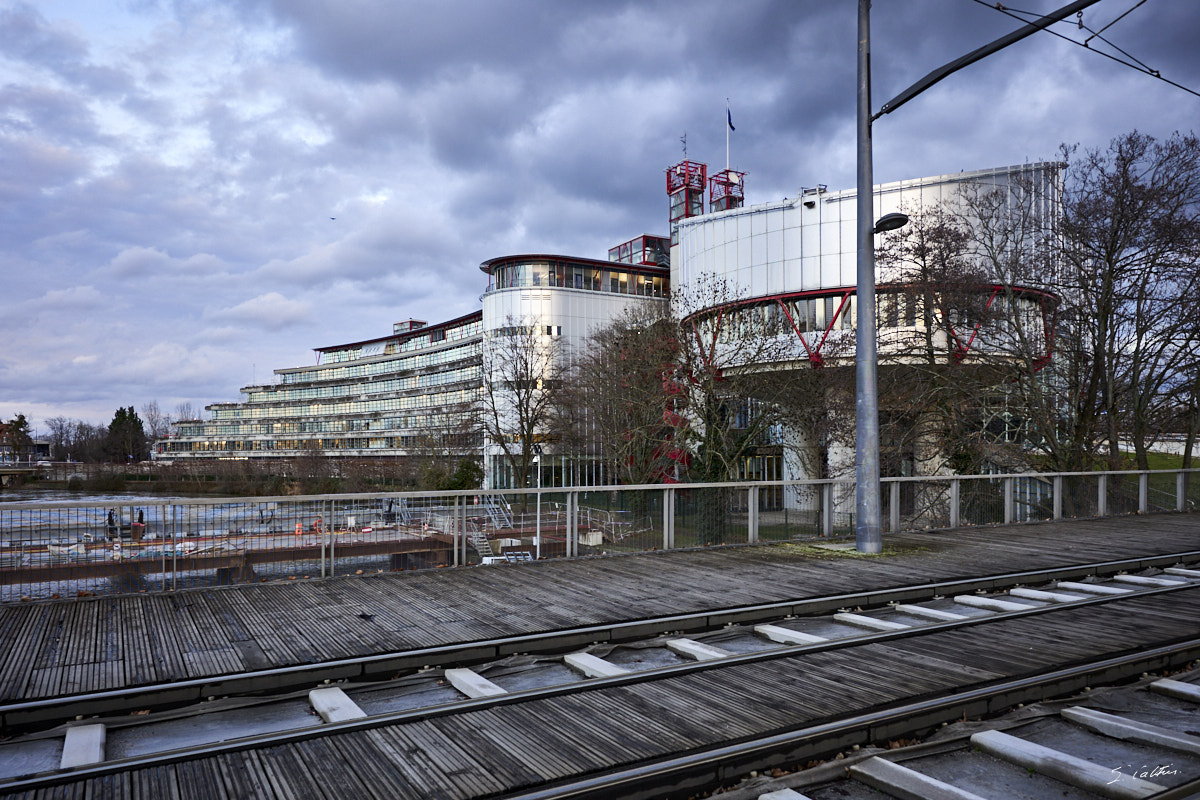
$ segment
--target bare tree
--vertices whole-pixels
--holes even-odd
[[[1135,132],[1116,138],[1105,151],[1088,151],[1074,168],[1075,178],[1068,191],[1064,217],[1065,256],[1084,304],[1082,309],[1091,346],[1089,395],[1105,418],[1105,433],[1112,466],[1116,466],[1121,438],[1131,439],[1139,468],[1147,468],[1147,451],[1188,385],[1181,371],[1192,359],[1197,341],[1195,298],[1200,276],[1200,141],[1195,136],[1176,134],[1162,142]]]
[[[202,419],[202,411],[198,409],[189,401],[182,401],[177,404],[171,418],[173,422],[197,420]]]
[[[1194,304],[1200,272],[1200,144],[1194,136],[1175,135],[1161,143],[1135,132],[1116,138],[1105,151],[1088,151],[1067,174],[1062,196],[1061,225],[1049,211],[1057,201],[1047,186],[1018,185],[1006,193],[995,189],[967,194],[964,222],[969,228],[973,257],[994,273],[1005,292],[1006,332],[1013,337],[1012,351],[1021,355],[1012,381],[1034,445],[1047,456],[1049,468],[1067,471],[1089,470],[1099,462],[1111,469],[1123,467],[1122,442],[1132,441],[1139,468],[1147,468],[1147,450],[1186,404],[1189,371],[1200,335]],[[1056,295],[1060,304],[1052,329],[1033,324],[1030,303],[1017,295],[1021,284],[1044,287]],[[1052,346],[1056,352],[1047,370],[1040,354]],[[1071,158],[1075,148],[1064,148],[1064,158]]]
[[[62,461],[70,458],[70,446],[75,422],[65,417],[57,416],[46,420],[46,425],[49,430],[52,458]]]
[[[564,360],[559,338],[531,321],[508,318],[506,325],[485,335],[482,390],[476,406],[475,418],[486,444],[497,448],[511,473],[513,485],[528,489],[538,449],[553,439],[551,424],[562,383]]]
[[[143,404],[141,408],[141,415],[146,427],[146,432],[151,443],[155,442],[167,437],[170,433],[171,422],[166,414],[160,410],[157,400],[152,400]]]
[[[742,476],[747,462],[762,447],[777,443],[779,427],[797,422],[787,411],[796,409],[796,376],[812,374],[812,370],[780,368],[797,360],[799,346],[793,332],[783,324],[777,307],[748,303],[727,283],[713,277],[673,290],[672,309],[679,327],[677,368],[674,386],[676,412],[687,421],[676,437],[687,453],[686,479],[696,482],[728,481]],[[727,489],[701,489],[696,494],[698,523],[703,543],[724,541],[732,497]]]
[[[996,291],[994,278],[970,257],[968,231],[951,208],[941,205],[930,208],[908,209],[910,223],[882,240],[876,259],[887,278],[879,293],[878,324],[880,333],[879,378],[881,441],[886,444],[884,474],[901,474],[901,463],[909,464],[914,474],[939,474],[948,469],[977,472],[987,450],[988,427],[981,422],[987,399],[998,379],[991,365],[995,352],[980,339],[980,332],[990,325]]]
[[[554,409],[554,425],[572,452],[599,456],[611,479],[629,485],[656,483],[675,476],[683,446],[676,439],[684,420],[677,410],[678,327],[665,304],[632,306],[610,323],[592,333],[572,363]]]

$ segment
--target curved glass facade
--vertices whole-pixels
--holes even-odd
[[[666,297],[669,293],[669,273],[666,267],[643,266],[613,262],[538,256],[516,256],[490,260],[480,266],[490,277],[488,291],[513,288],[553,287],[649,297]]]

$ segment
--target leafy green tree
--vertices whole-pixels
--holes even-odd
[[[118,408],[114,415],[113,421],[109,424],[104,450],[110,460],[118,462],[138,462],[148,458],[148,443],[142,421],[138,416],[134,408],[132,406],[125,408]]]
[[[0,424],[0,443],[3,447],[5,455],[14,460],[21,460],[22,456],[29,452],[33,444],[30,425],[23,414],[17,414],[13,419]]]

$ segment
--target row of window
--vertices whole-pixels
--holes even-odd
[[[173,441],[166,443],[163,452],[176,453],[254,452],[272,451],[277,452],[304,452],[316,449],[333,451],[349,449],[361,450],[376,449],[424,449],[430,447],[431,439],[428,435],[408,435],[404,436],[331,438],[287,440],[251,440],[241,439],[211,440],[187,442]],[[478,449],[482,443],[475,437],[451,436],[437,436],[437,445],[465,452]]]
[[[591,267],[560,262],[517,262],[493,267],[491,290],[521,287],[536,287],[541,286],[570,288],[654,297],[666,297],[669,290],[669,277],[661,275],[650,275],[618,269]]]
[[[361,415],[376,412],[421,408],[439,408],[472,401],[478,394],[477,386],[463,389],[399,397],[325,403],[311,402],[282,407],[257,405],[253,406],[242,405],[231,408],[213,408],[213,421],[330,415]]]
[[[350,366],[325,366],[301,368],[280,373],[281,383],[286,384],[341,380],[387,374],[443,365],[479,355],[481,351],[478,340],[465,343],[461,346],[447,348],[438,351]]]
[[[476,364],[468,367],[367,383],[338,383],[295,389],[272,389],[251,392],[245,397],[248,403],[286,402],[300,400],[369,394],[379,394],[439,386],[480,379],[480,366]]]
[[[457,341],[478,335],[482,329],[481,320],[475,320],[468,323],[448,328],[440,327],[428,331],[383,342],[377,342],[340,349],[322,351],[321,357],[322,363],[338,363],[365,357],[396,354],[421,349],[447,341]]]
[[[669,238],[657,236],[643,236],[609,249],[608,254],[608,261],[634,264],[669,265]]]
[[[856,299],[852,294],[825,297],[790,299],[725,310],[720,314],[721,340],[728,341],[763,332],[769,335],[787,334],[794,329],[802,333],[854,328],[856,324]],[[1009,319],[1008,300],[1004,296],[990,297],[987,292],[976,293],[950,305],[947,311],[949,322],[954,328],[970,331],[978,323],[996,323]],[[877,300],[877,326],[882,329],[919,327],[924,325],[924,296],[911,292],[888,291],[879,293]],[[1020,297],[1016,299],[1020,323],[1027,336],[1040,343],[1044,337],[1042,307],[1036,299]],[[709,316],[700,322],[705,328],[717,323],[718,316]]]
[[[543,336],[561,336],[562,332],[561,324],[557,326],[551,325],[538,326],[528,325],[518,325],[514,326],[510,325],[497,328],[489,332],[489,337],[503,336],[507,337],[518,336],[545,335]]]
[[[179,431],[178,439],[224,436],[278,435],[308,433],[373,432],[445,426],[447,414],[462,414],[464,409],[440,409],[438,414],[414,414],[396,417],[335,419],[319,419],[295,421],[271,421],[267,422],[248,420],[229,423],[200,423]]]

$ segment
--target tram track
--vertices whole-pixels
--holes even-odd
[[[894,739],[969,717],[980,718],[1000,713],[1028,703],[1089,689],[1092,685],[1179,666],[1181,652],[1197,653],[1200,640],[1184,645],[1173,645],[1138,654],[1081,665],[948,696],[844,718],[836,721],[754,739],[649,764],[508,795],[509,800],[599,800],[618,796],[627,800],[691,796],[735,784],[746,776],[828,758],[836,753],[852,753]],[[848,782],[854,778],[829,776],[825,784]],[[781,784],[754,793],[760,797]],[[937,797],[958,797],[948,793]]]
[[[943,724],[922,741],[892,741],[887,748],[872,746],[844,750],[831,759],[747,774],[723,786],[719,796],[733,800],[806,800],[923,797],[954,798],[1093,798],[1153,797],[1157,800],[1192,800],[1200,795],[1200,731],[1195,730],[1200,708],[1200,668],[1181,674],[1143,674],[1140,680],[1117,687],[1089,688],[1059,699],[1019,707],[999,717]]]
[[[489,639],[306,664],[293,665],[103,691],[26,700],[0,705],[0,729],[11,731],[29,730],[79,718],[174,708],[220,697],[278,694],[336,682],[369,682],[432,666],[470,666],[516,655],[560,653],[590,645],[627,643],[669,633],[692,634],[784,618],[814,616],[851,608],[876,608],[898,603],[918,603],[943,595],[1002,591],[1022,585],[1105,577],[1127,572],[1174,567],[1200,561],[1200,549],[1163,555],[1087,563],[874,590],[726,608]]]
[[[1008,679],[991,668],[976,670],[961,664],[955,670],[961,685],[946,692],[928,690],[915,702],[875,702],[876,710],[812,726],[771,736],[797,737],[809,747],[841,747],[845,737],[870,742],[916,725],[930,725],[965,714],[990,713],[1017,703],[1107,680],[1172,666],[1200,655],[1200,630],[1187,623],[1172,637],[1163,634],[1175,606],[1194,607],[1191,620],[1200,619],[1200,583],[1181,581],[1182,575],[1158,577],[1174,583],[1099,595],[1084,599],[942,621],[921,626],[733,655],[532,690],[476,698],[453,704],[379,715],[134,758],[125,758],[46,776],[16,780],[0,786],[7,791],[121,774],[197,759],[232,757],[244,751],[284,747],[331,736],[353,736],[383,729],[480,714],[588,694],[637,690],[662,682],[676,684],[739,671],[760,674],[777,666],[788,672],[790,661],[832,659],[844,669],[860,657],[847,661],[842,655],[874,649],[892,656],[909,651],[902,645],[910,640],[923,640],[914,668],[926,683],[947,670],[958,642],[974,635],[986,642],[988,628],[1027,625],[1019,641],[1042,642],[1055,639],[1053,619],[1064,614],[1086,619],[1095,632],[1095,614],[1115,625],[1128,612],[1116,610],[1141,604],[1139,612],[1161,630],[1150,648],[1138,630],[1118,625],[1113,631],[1132,638],[1129,648],[1109,647],[1101,657],[1080,658],[1077,653],[1090,649],[1076,642],[1073,660],[1064,656],[1054,668]],[[915,600],[924,591],[940,596],[951,585],[976,592],[987,590],[976,581],[957,581],[885,592],[840,595],[839,600],[873,594],[876,606]],[[1034,572],[980,579],[985,582],[1029,583]],[[583,785],[562,797],[614,796]],[[725,767],[745,760],[729,752],[714,756]],[[1084,577],[1079,573],[1055,569],[1057,582]],[[837,686],[835,678],[826,676],[823,687]],[[862,663],[881,658],[877,651]],[[704,761],[704,754],[692,754],[689,758]],[[818,602],[834,602],[836,598],[820,598]]]

